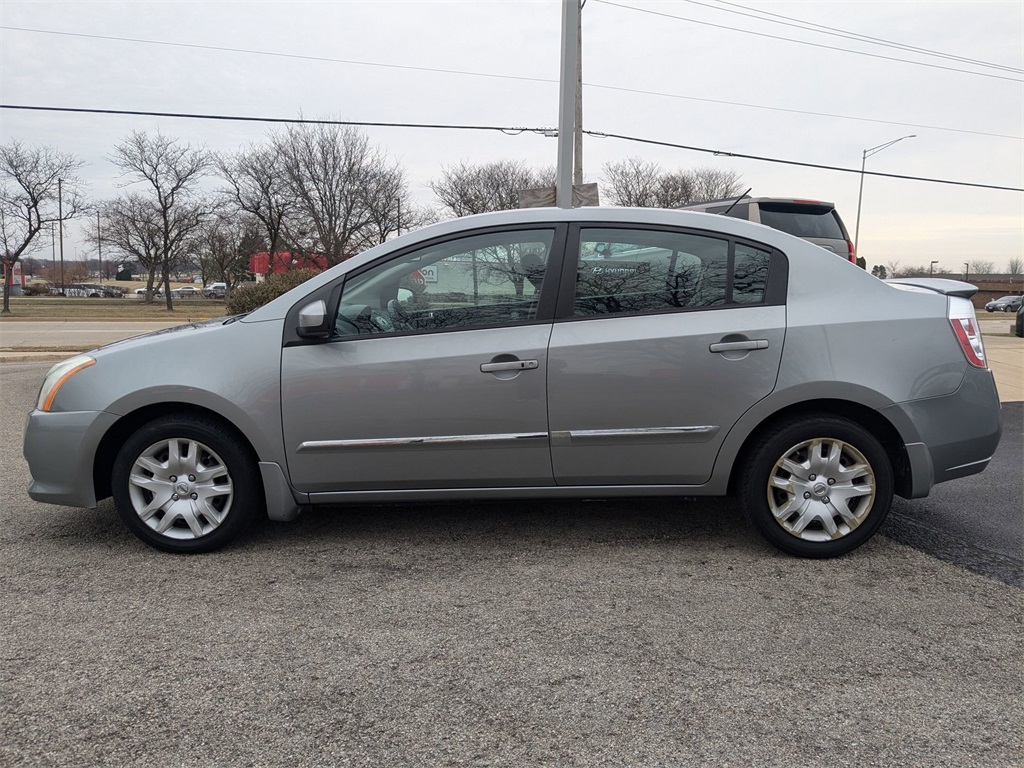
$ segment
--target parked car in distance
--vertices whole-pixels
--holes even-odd
[[[147,291],[146,287],[143,287],[135,289],[134,294],[138,296],[144,297],[146,295]],[[162,289],[155,287],[152,290],[153,295],[156,299],[162,297]]]
[[[815,200],[791,198],[754,198],[745,196],[740,198],[733,198],[683,206],[679,210],[689,210],[729,216],[763,224],[809,241],[838,255],[852,263],[857,263],[853,243],[843,222],[833,203]]]
[[[171,290],[171,296],[174,298],[184,299],[185,298],[200,298],[203,294],[199,289],[194,286],[182,286]]]
[[[204,287],[203,293],[207,298],[214,299],[225,299],[227,287],[225,282],[214,282],[209,285]]]
[[[1022,297],[1018,295],[1011,295],[1002,297],[986,303],[985,308],[987,312],[1003,311],[1004,312],[1016,312],[1022,305]]]
[[[124,524],[145,543],[169,552],[205,552],[229,543],[257,514],[290,521],[309,505],[437,500],[736,495],[761,535],[785,552],[804,557],[841,556],[866,542],[881,527],[895,495],[920,499],[938,484],[980,472],[988,465],[1000,437],[999,399],[970,297],[977,288],[951,279],[914,278],[890,284],[789,234],[741,220],[682,211],[617,208],[535,209],[479,215],[435,224],[372,248],[312,278],[249,314],[194,323],[125,340],[58,363],[46,374],[23,438],[33,500],[89,508],[110,495]]]
[[[100,284],[86,283],[70,283],[61,288],[59,285],[51,287],[50,292],[52,294],[70,297],[107,298],[121,298],[124,294],[122,289],[118,287]]]

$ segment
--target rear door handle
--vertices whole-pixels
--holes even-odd
[[[720,353],[734,351],[743,351],[750,350],[767,349],[769,344],[767,339],[750,340],[714,343],[710,345],[709,350],[714,353]]]
[[[486,373],[506,371],[517,371],[535,369],[539,367],[539,361],[535,360],[518,360],[514,361],[485,363],[480,365],[480,371]]]

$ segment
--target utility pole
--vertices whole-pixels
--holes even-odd
[[[580,11],[579,0],[562,0],[563,11],[562,18],[562,32],[558,142],[556,186],[556,205],[560,208],[572,208],[573,163],[574,153],[573,147],[575,132],[574,122],[576,95],[574,87],[579,71],[578,59],[579,55],[578,43],[579,37]]]
[[[101,285],[103,278],[102,255],[102,247],[100,221],[100,212],[97,210],[97,243],[98,249],[99,271],[99,279]]]
[[[60,234],[60,286],[61,284],[60,294],[65,296],[64,273],[64,250],[63,227],[62,200],[62,179],[58,179],[58,214]]]
[[[574,162],[573,185],[579,185],[583,184],[583,149],[582,142],[583,138],[582,129],[583,114],[582,105],[582,30],[581,25],[582,13],[577,13],[577,21],[576,91],[574,131]],[[586,0],[582,0],[580,4],[580,12],[585,5]]]

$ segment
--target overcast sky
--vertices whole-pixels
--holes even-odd
[[[867,159],[867,170],[1015,188],[1024,188],[1024,2],[808,2],[587,0],[583,13],[584,129],[737,153],[860,170],[863,150],[916,133]],[[560,0],[309,2],[56,2],[5,0],[0,4],[0,100],[3,104],[293,118],[298,116],[379,122],[541,127],[557,126],[561,7]],[[868,176],[864,187],[859,246],[869,264],[927,265],[932,259],[951,272],[962,272],[964,261],[992,260],[999,271],[1024,254],[1024,194]],[[80,156],[94,199],[118,195],[116,170],[106,158],[130,130],[156,131],[221,152],[265,139],[268,125],[166,118],[31,112],[0,109],[0,140],[49,145]],[[602,165],[636,155],[669,169],[708,166],[737,171],[752,194],[835,201],[852,235],[857,215],[859,174],[818,170],[604,138],[584,139],[585,181],[603,181]],[[425,204],[434,199],[426,183],[448,165],[520,158],[535,167],[555,165],[557,140],[539,134],[367,127],[368,136],[405,166],[415,196]],[[796,28],[792,19],[943,54],[926,55]],[[65,243],[66,258],[86,250],[73,226]]]

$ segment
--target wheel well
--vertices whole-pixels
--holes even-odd
[[[735,494],[737,478],[745,471],[751,450],[768,433],[775,429],[782,422],[813,415],[839,416],[853,421],[870,432],[880,443],[890,459],[894,477],[895,491],[899,496],[908,491],[911,485],[911,474],[903,440],[894,426],[884,417],[872,408],[848,401],[823,399],[797,403],[780,410],[763,421],[746,439],[738,454],[730,475],[729,492]]]
[[[194,404],[175,402],[165,402],[144,407],[123,416],[111,427],[100,441],[94,458],[93,477],[95,496],[97,501],[111,496],[111,477],[114,461],[118,452],[127,439],[138,429],[145,424],[158,418],[170,415],[187,413],[200,415],[219,422],[225,430],[233,433],[239,437],[249,449],[254,462],[258,461],[258,455],[248,438],[230,422],[214,411]]]

